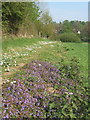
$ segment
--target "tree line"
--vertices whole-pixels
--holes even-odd
[[[2,30],[3,34],[9,34],[19,36],[25,36],[27,37],[33,35],[31,36],[40,37],[44,37],[57,40],[56,39],[58,38],[55,36],[60,36],[61,34],[68,33],[73,33],[77,35],[83,41],[88,41],[88,22],[80,21],[70,21],[66,20],[62,22],[58,23],[54,22],[49,14],[49,12],[47,11],[41,11],[39,6],[39,2],[2,2]]]

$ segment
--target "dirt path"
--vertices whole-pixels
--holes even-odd
[[[0,78],[0,87],[3,83],[4,81],[5,83],[6,78],[9,77],[15,73],[17,72],[15,71],[19,71],[21,67],[22,68],[25,64],[24,63],[20,63],[19,65],[15,67],[11,67],[12,71],[3,73],[1,77]]]
[[[8,72],[4,72],[6,73],[2,74],[2,76],[6,76],[11,75],[17,71],[26,64],[22,63],[20,63],[19,65],[15,67],[11,67],[11,69],[14,71]]]

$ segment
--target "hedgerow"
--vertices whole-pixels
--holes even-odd
[[[63,42],[80,42],[81,41],[79,37],[77,37],[79,36],[74,33],[64,33],[60,34],[57,38],[59,40]]]

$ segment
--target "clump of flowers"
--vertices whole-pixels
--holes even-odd
[[[69,73],[65,71],[65,67],[59,64],[59,67],[57,67],[48,62],[36,60],[35,60],[30,63],[26,65],[22,68],[21,72],[17,73],[16,74],[14,78],[12,78],[12,80],[7,82],[4,84],[3,85],[3,94],[2,92],[3,100],[2,99],[3,104],[2,116],[4,118],[50,118],[83,118],[86,116],[87,96],[88,95],[84,94],[86,91],[86,89],[82,87],[82,83],[80,82],[79,81],[80,77],[73,77],[71,76],[71,72],[74,66],[71,63],[71,66],[69,66]],[[70,74],[68,78],[67,75],[67,74]],[[85,103],[86,101],[86,105]],[[82,110],[83,108],[83,112]]]

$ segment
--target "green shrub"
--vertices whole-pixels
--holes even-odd
[[[52,34],[49,38],[49,39],[57,41],[58,39],[59,41],[58,36],[59,35],[54,34]]]
[[[58,36],[58,40],[62,41],[63,42],[80,42],[80,38],[74,33],[64,33]]]

